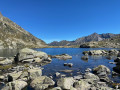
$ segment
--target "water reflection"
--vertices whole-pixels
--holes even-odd
[[[14,57],[12,56],[16,55],[16,53],[20,50],[14,49],[0,49],[0,57]]]

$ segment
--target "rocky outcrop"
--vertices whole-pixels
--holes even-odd
[[[92,48],[99,47],[95,45],[97,45],[96,42],[96,41],[100,41],[111,38],[112,37],[116,36],[116,34],[107,33],[105,34],[101,34],[93,33],[93,34],[83,37],[77,39],[73,41],[68,41],[64,40],[57,42],[59,41],[54,41],[48,44],[48,45],[53,46],[67,46],[78,45],[82,45],[79,47],[84,48]],[[88,42],[90,42],[90,44],[86,44]],[[85,44],[83,44],[84,42]],[[92,44],[92,42],[93,42],[93,43]]]
[[[118,34],[116,35],[106,39],[104,39],[100,41],[94,41],[94,43],[90,41],[91,42],[85,42],[84,44],[80,44],[80,48],[120,48],[120,34]]]
[[[45,47],[47,46],[44,41],[41,40],[33,36],[33,35],[26,31],[18,25],[17,24],[13,22],[9,19],[5,17],[1,14],[0,17],[0,49],[8,48],[12,49],[15,48],[24,48],[22,47],[37,48]]]

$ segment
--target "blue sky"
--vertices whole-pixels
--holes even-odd
[[[120,33],[120,0],[0,0],[0,12],[5,16],[9,18],[16,23],[35,36],[43,40],[48,43],[55,40],[55,41],[66,40],[74,40],[80,37],[85,36],[91,34],[95,32],[100,33]]]

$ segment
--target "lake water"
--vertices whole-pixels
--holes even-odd
[[[93,50],[104,49],[102,48],[91,48],[93,49],[89,48],[44,48],[40,49],[36,49],[34,50],[46,52],[47,54],[52,55],[66,54],[68,54],[72,56],[72,59],[66,60],[60,60],[55,58],[54,60],[53,58],[51,63],[44,66],[42,67],[44,68],[43,71],[43,75],[52,76],[50,75],[54,76],[56,72],[61,72],[59,73],[66,74],[68,76],[80,75],[79,74],[78,72],[80,72],[84,73],[85,69],[90,68],[92,69],[93,68],[99,65],[104,65],[108,67],[108,69],[109,67],[111,71],[114,69],[111,69],[117,65],[111,64],[108,62],[113,62],[114,60],[114,58],[111,60],[106,59],[106,56],[89,56],[89,60],[86,61],[81,59],[81,56],[83,56],[82,52],[84,51]],[[10,57],[15,55],[18,51],[19,50],[0,50],[0,56]],[[117,82],[119,82],[120,81],[120,77],[114,77],[114,79],[111,75],[110,77],[111,79]],[[73,72],[71,73],[64,73],[59,71],[61,70],[65,70],[65,69],[69,70],[73,70]],[[65,63],[73,63],[73,67],[69,67],[62,65]],[[105,50],[109,50],[110,49],[104,48]]]
[[[89,60],[85,61],[87,60],[83,60],[82,61],[81,56],[83,56],[82,52],[85,51],[91,50],[95,50],[104,49],[102,48],[44,48],[40,49],[36,49],[34,50],[46,52],[47,54],[52,55],[66,54],[68,54],[72,56],[72,59],[66,60],[60,60],[55,58],[54,60],[53,58],[51,63],[44,66],[43,65],[44,70],[43,71],[43,75],[51,76],[52,74],[52,76],[55,75],[56,72],[58,72],[68,75],[66,76],[71,76],[71,74],[69,73],[64,73],[59,71],[61,70],[65,70],[65,69],[69,70],[73,70],[72,75],[72,76],[77,75],[78,75],[80,74],[76,72],[80,72],[79,71],[83,73],[84,73],[85,69],[89,68],[93,69],[92,68],[99,66],[97,65],[104,65],[108,67],[111,71],[113,71],[113,67],[117,66],[113,64],[108,63],[110,62],[114,62],[114,56],[112,60],[110,60],[106,59],[106,56],[89,56]],[[120,81],[120,77],[115,77],[113,78],[110,74],[110,78],[115,81],[118,82]],[[73,67],[69,67],[62,65],[65,63],[73,63]],[[109,50],[109,48],[104,48],[105,50]]]

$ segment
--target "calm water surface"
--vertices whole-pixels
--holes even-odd
[[[114,58],[111,60],[106,59],[106,56],[89,56],[89,60],[86,61],[81,59],[81,56],[83,56],[82,52],[85,51],[91,50],[95,50],[104,49],[102,48],[91,48],[93,49],[89,48],[43,48],[41,49],[36,49],[34,50],[41,51],[45,52],[50,55],[54,55],[65,54],[63,53],[68,54],[72,56],[72,59],[66,60],[52,59],[52,62],[49,64],[42,67],[44,67],[43,74],[44,75],[49,75],[47,76],[53,75],[57,72],[60,72],[60,69],[61,70],[65,70],[65,69],[69,70],[73,70],[72,74],[74,75],[72,76],[76,75],[80,75],[76,72],[80,72],[79,71],[83,73],[84,73],[85,69],[87,68],[91,68],[91,69],[99,65],[104,65],[108,67],[112,72],[113,68],[114,67],[117,65],[111,64],[108,62],[113,62],[114,60]],[[115,81],[118,82],[120,81],[120,77],[117,77],[113,78],[110,74],[110,78]],[[73,67],[70,67],[72,68],[62,65],[65,63],[73,63]],[[68,76],[72,75],[70,74],[61,72],[61,73],[66,74]],[[104,48],[105,50],[109,50],[108,48]]]

